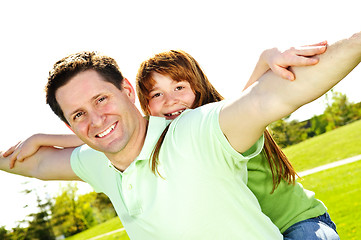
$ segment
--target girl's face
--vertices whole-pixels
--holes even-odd
[[[149,94],[149,105],[150,115],[155,116],[164,117],[167,119],[173,120],[183,112],[183,111],[192,107],[195,100],[195,95],[190,85],[187,81],[182,81],[178,82],[174,80],[168,76],[153,72],[151,77],[155,80],[155,84]]]

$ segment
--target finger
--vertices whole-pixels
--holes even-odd
[[[22,143],[22,141],[19,141],[17,144],[11,147],[4,153],[4,157],[7,157],[11,155],[11,153],[12,155],[15,150],[16,152],[16,150]]]
[[[13,168],[15,164],[15,163],[18,159],[18,156],[20,152],[21,152],[19,147],[17,148],[16,148],[14,152],[11,154],[10,159],[10,164],[9,162],[10,168]]]
[[[16,160],[17,162],[17,157],[19,153],[20,152],[16,150],[10,157],[10,160],[9,165],[11,170],[15,165]]]
[[[324,53],[326,51],[327,47],[323,45],[321,46],[308,46],[295,48],[292,50],[294,54],[298,55],[299,56],[312,56]]]
[[[16,160],[16,158],[10,158],[9,167],[10,169],[14,168]]]
[[[295,78],[294,74],[286,68],[285,68],[281,66],[273,66],[272,68],[271,66],[271,70],[277,75],[280,76],[284,79],[288,80],[293,81]]]
[[[324,46],[328,44],[328,43],[326,40],[318,43],[308,45],[304,45],[300,47],[316,46]]]
[[[281,67],[286,68],[290,66],[305,66],[314,65],[318,63],[319,59],[316,57],[309,57],[299,56],[292,54],[285,55],[287,54],[285,54],[282,59],[278,60],[277,63],[279,64],[274,64]]]
[[[6,157],[10,156],[15,150],[17,145],[10,147],[8,150],[3,153],[3,156]]]
[[[17,161],[22,162],[24,161],[24,159],[32,155],[24,155],[21,151],[17,156]]]
[[[295,56],[294,63],[290,66],[308,66],[317,64],[319,62],[319,58],[318,58],[314,56],[310,57],[298,56],[296,58]]]

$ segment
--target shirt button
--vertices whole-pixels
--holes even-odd
[[[132,190],[133,187],[132,184],[129,184],[128,186],[128,190]]]

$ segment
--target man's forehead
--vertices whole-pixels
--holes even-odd
[[[113,91],[117,88],[110,83],[105,81],[104,80],[101,75],[94,71],[89,70],[84,72],[79,73],[70,79],[67,84],[59,88],[56,92],[56,98],[59,104],[62,108],[64,112],[70,108],[75,108],[79,107],[84,104],[111,90]]]

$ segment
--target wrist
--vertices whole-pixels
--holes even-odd
[[[273,63],[273,59],[275,55],[276,56],[280,55],[280,50],[277,48],[272,48],[265,50],[261,55],[261,61],[263,61],[266,68],[267,67],[268,70]]]
[[[37,134],[32,135],[29,139],[31,139],[32,144],[33,144],[38,147],[42,146],[46,141],[46,134],[39,133]]]

